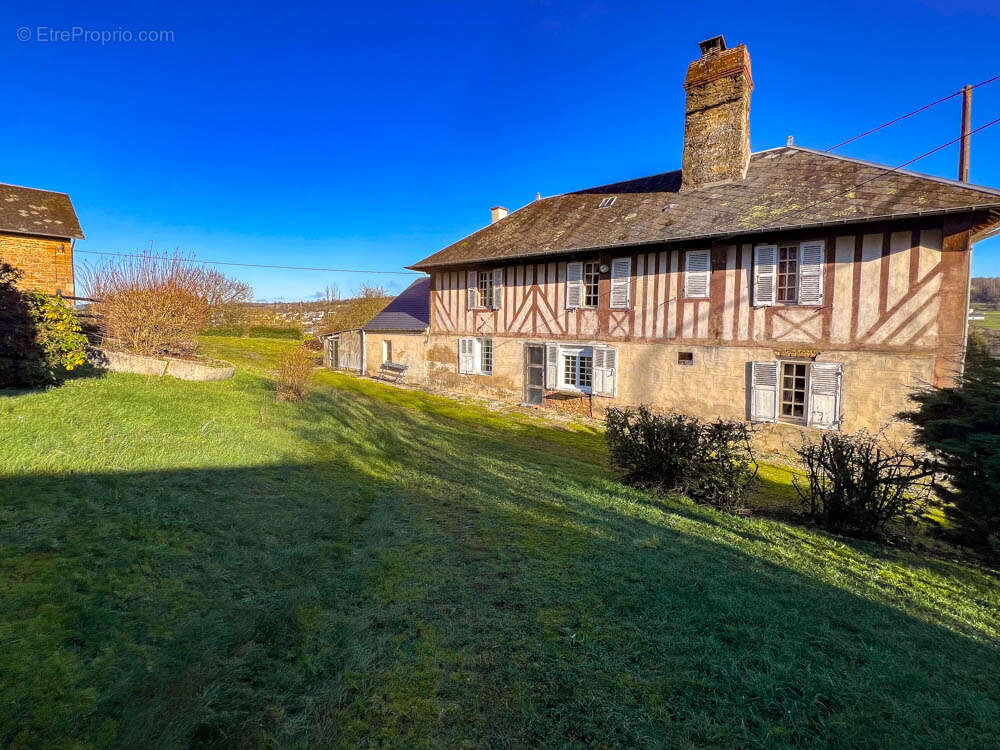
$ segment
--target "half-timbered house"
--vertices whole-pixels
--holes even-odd
[[[720,37],[702,43],[702,56],[690,65],[685,82],[687,100],[683,162],[680,170],[537,200],[510,214],[496,207],[491,225],[413,265],[431,277],[427,379],[435,384],[487,391],[530,404],[557,404],[598,414],[609,405],[645,403],[711,417],[742,417],[803,427],[880,429],[908,406],[908,393],[924,384],[947,384],[962,366],[972,243],[1000,225],[1000,191],[892,168],[791,145],[751,154],[749,145],[750,61],[745,45],[728,50]]]

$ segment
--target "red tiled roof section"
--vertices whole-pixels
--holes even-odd
[[[701,239],[727,234],[740,235],[799,227],[986,206],[1000,207],[1000,191],[903,171],[798,147],[786,147],[753,154],[745,180],[680,192],[680,170],[537,200],[412,266],[417,271],[442,266],[565,253],[588,249]],[[617,196],[611,207],[598,208],[601,196]]]

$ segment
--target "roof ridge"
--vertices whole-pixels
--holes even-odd
[[[69,194],[66,192],[34,187],[23,185],[19,185],[11,183],[0,183],[0,189],[9,187],[27,190],[33,190],[38,192],[42,192],[55,195],[63,195],[69,197]]]

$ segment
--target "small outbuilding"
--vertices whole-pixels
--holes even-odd
[[[336,332],[324,337],[324,362],[332,369],[344,369],[374,376],[379,375],[385,364],[399,365],[406,368],[401,377],[402,382],[427,384],[427,349],[430,315],[430,278],[424,277],[414,282],[396,297],[377,315],[360,329]]]

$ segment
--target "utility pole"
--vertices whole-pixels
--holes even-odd
[[[961,134],[958,176],[958,180],[962,182],[969,182],[970,145],[971,117],[971,106],[972,88],[969,84],[963,87],[962,109]]]

